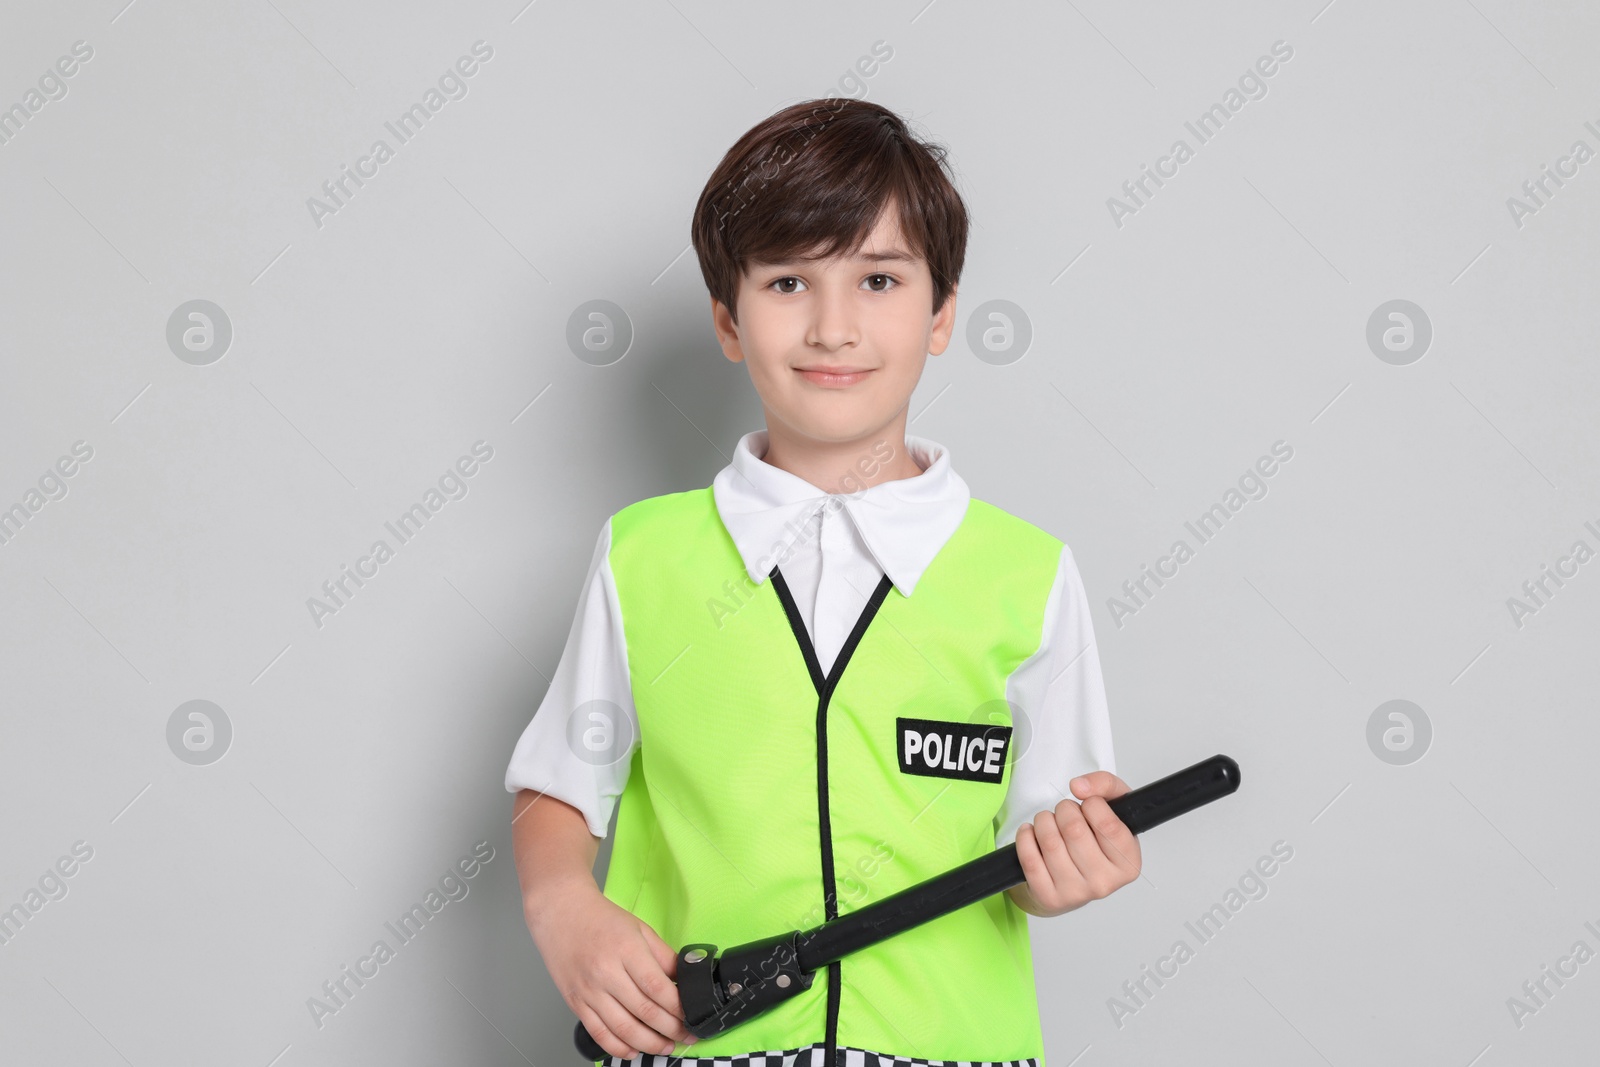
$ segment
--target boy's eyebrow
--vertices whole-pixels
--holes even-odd
[[[877,262],[894,261],[910,263],[915,262],[917,257],[906,251],[895,247],[881,252],[859,252],[853,258]],[[751,269],[770,269],[786,267],[804,261],[798,257],[793,259],[784,259],[768,262],[751,261]]]
[[[861,253],[857,258],[875,261],[898,261],[911,262],[915,259],[910,253],[899,249],[890,249],[883,252],[867,253]]]

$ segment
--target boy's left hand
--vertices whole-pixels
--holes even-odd
[[[1018,858],[1028,880],[1010,889],[1014,902],[1031,914],[1046,916],[1059,915],[1106,896],[1137,878],[1142,864],[1139,840],[1112,812],[1107,801],[1130,791],[1127,783],[1108,771],[1094,771],[1073,780],[1070,787],[1081,803],[1065,798],[1053,812],[1041,811],[1033,822],[1020,825],[1015,841]]]

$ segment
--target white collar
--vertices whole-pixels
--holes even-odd
[[[828,493],[798,476],[762,460],[768,448],[768,430],[747,432],[739,439],[731,462],[715,476],[712,487],[715,504],[753,582],[762,583],[821,505],[828,501],[848,514],[879,567],[903,596],[910,596],[919,578],[964,519],[971,493],[966,483],[953,469],[948,449],[927,438],[906,434],[905,445],[924,472],[913,477],[882,482],[856,492]]]

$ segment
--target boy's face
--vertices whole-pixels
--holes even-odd
[[[894,424],[903,436],[906,409],[928,355],[944,352],[954,326],[955,291],[936,313],[932,310],[933,284],[929,267],[902,238],[893,204],[883,212],[869,237],[855,254],[829,260],[751,264],[740,280],[736,326],[724,305],[712,300],[714,325],[727,359],[745,362],[764,408],[769,428],[792,438],[830,443],[847,443],[867,438]]]

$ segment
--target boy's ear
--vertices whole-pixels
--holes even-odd
[[[933,318],[929,341],[929,355],[940,355],[946,348],[955,329],[957,288],[953,286],[946,300]]]
[[[732,362],[740,362],[745,358],[737,331],[737,327],[728,308],[714,297],[710,297],[714,329],[725,356]]]

